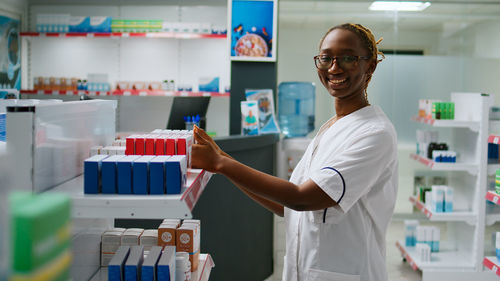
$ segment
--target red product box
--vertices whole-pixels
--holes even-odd
[[[165,155],[165,139],[160,137],[161,138],[157,138],[155,142],[155,154],[158,155]]]
[[[155,155],[155,137],[151,136],[147,136],[145,140],[145,155]]]
[[[137,137],[135,140],[135,155],[144,155],[145,151],[145,141],[144,137]]]
[[[128,155],[134,155],[135,153],[135,138],[129,137],[127,137],[126,140],[126,147],[125,154]]]
[[[186,138],[181,137],[176,139],[177,151],[177,155],[186,155],[187,151]]]
[[[166,138],[166,148],[165,155],[176,155],[176,140],[172,138],[168,138],[167,140]]]

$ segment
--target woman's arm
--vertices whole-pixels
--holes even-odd
[[[311,180],[309,180],[299,186],[283,179],[266,174],[245,165],[221,153],[219,148],[213,145],[213,141],[200,129],[197,126],[194,131],[194,138],[197,144],[193,144],[192,155],[192,164],[193,166],[224,175],[228,178],[237,186],[255,200],[279,215],[282,212],[275,212],[275,205],[269,203],[276,203],[298,211],[313,210],[318,210],[333,206],[337,203]],[[280,211],[281,207],[276,210]]]

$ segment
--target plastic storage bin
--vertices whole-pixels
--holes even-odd
[[[308,82],[281,82],[278,88],[278,105],[279,109],[278,114],[279,124],[282,131],[286,137],[300,137],[305,136],[310,132],[314,130],[315,112],[315,87],[314,83]]]

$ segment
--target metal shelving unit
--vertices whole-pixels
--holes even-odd
[[[50,90],[21,90],[20,93],[22,94],[39,95],[45,95],[60,96],[58,95],[69,96],[77,95],[79,96],[83,95],[96,96],[159,96],[182,97],[229,97],[231,93],[207,92],[198,92],[176,91],[150,90],[124,90],[102,91],[92,91],[80,90],[76,91]]]

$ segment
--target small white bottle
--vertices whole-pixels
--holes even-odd
[[[176,255],[176,277],[175,281],[190,281],[191,279],[191,265],[189,259],[189,254],[186,252],[177,252]]]

